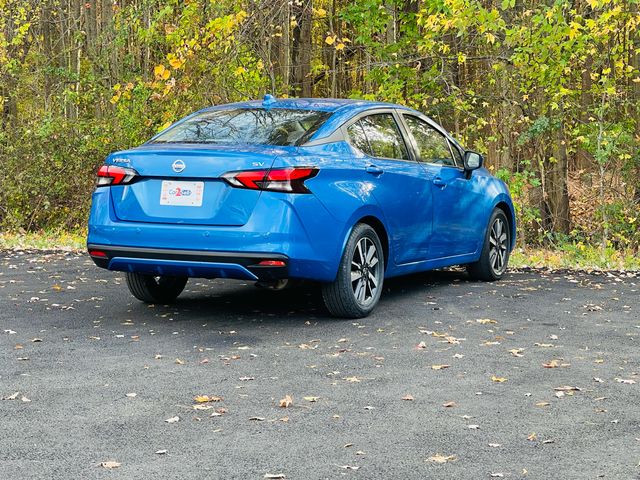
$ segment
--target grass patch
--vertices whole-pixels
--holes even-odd
[[[608,247],[604,252],[600,247],[591,246],[579,243],[573,244],[560,245],[556,249],[532,248],[516,248],[512,253],[510,259],[510,266],[517,267],[527,267],[561,269],[598,270],[640,270],[640,255],[633,251],[616,250]]]
[[[74,232],[60,231],[56,230],[54,231],[46,231],[31,233],[0,233],[0,249],[25,250],[62,250],[73,251],[86,249],[86,232],[80,231]]]

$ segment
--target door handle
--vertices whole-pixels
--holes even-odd
[[[377,176],[381,175],[384,172],[383,169],[373,164],[371,164],[366,167],[366,172],[371,174]]]
[[[440,177],[435,177],[433,180],[433,184],[437,186],[442,188],[446,187],[447,183]]]

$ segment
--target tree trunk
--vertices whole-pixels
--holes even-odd
[[[295,93],[304,97],[312,97],[312,80],[310,77],[311,61],[312,39],[312,9],[313,1],[310,0],[299,5],[295,3],[291,6],[292,13],[295,18],[296,24],[293,30],[292,66],[291,70],[292,76],[292,84]]]

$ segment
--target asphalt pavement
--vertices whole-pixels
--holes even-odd
[[[612,272],[601,274],[512,270],[498,283],[469,282],[464,271],[440,271],[387,281],[379,308],[368,318],[355,321],[329,318],[313,285],[275,293],[239,281],[191,280],[176,304],[147,306],[130,297],[122,274],[99,270],[85,255],[75,253],[0,251],[0,479],[336,479],[546,479],[640,479],[640,279],[637,273]]]

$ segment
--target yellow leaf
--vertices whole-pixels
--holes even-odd
[[[160,65],[155,66],[154,71],[154,75],[158,78],[162,78],[164,74],[166,69],[164,65],[160,64]]]
[[[486,38],[489,43],[494,44],[496,40],[496,36],[489,32],[486,32],[485,35]]]
[[[194,397],[194,401],[198,403],[219,402],[223,400],[222,397],[214,396],[203,395],[199,395]]]
[[[185,63],[184,60],[181,59],[176,57],[174,57],[169,60],[170,65],[175,69],[177,69],[181,68],[184,64]]]
[[[341,42],[337,44],[336,43],[335,49],[338,51],[340,51],[344,49],[345,48],[345,44]]]
[[[159,132],[164,130],[168,128],[172,125],[172,123],[171,121],[167,121],[166,123],[161,126],[158,130]],[[177,360],[179,360],[178,358]]]
[[[491,377],[491,379],[493,382],[502,383],[507,381],[507,378],[502,377],[498,377],[494,375],[494,376]]]
[[[314,9],[314,11],[315,13],[318,18],[322,18],[326,17],[327,13],[325,9],[321,8],[316,8],[318,9]]]
[[[240,66],[235,69],[234,73],[236,76],[240,76],[244,74],[247,70],[244,67]]]
[[[325,38],[325,43],[329,45],[333,45],[335,43],[336,37],[330,35]]]

